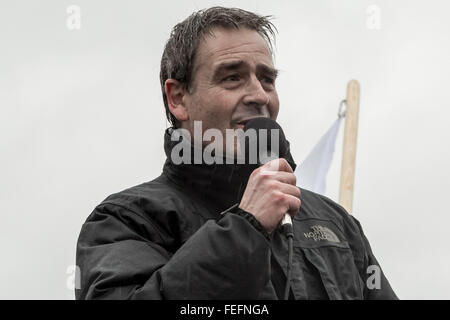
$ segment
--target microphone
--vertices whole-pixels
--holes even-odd
[[[290,153],[289,144],[280,125],[272,119],[259,117],[251,120],[246,123],[244,127],[244,136],[246,140],[241,139],[241,147],[244,142],[245,150],[245,162],[251,160],[252,154],[256,148],[257,164],[261,165],[273,159],[282,158],[286,159],[293,170],[295,170],[296,166]],[[286,273],[286,282],[284,294],[284,299],[289,300],[290,290],[291,274],[293,255],[293,240],[294,236],[291,216],[286,212],[281,222],[281,226],[288,241],[288,257]],[[252,129],[256,131],[256,138],[249,139],[253,135],[248,131]],[[266,142],[262,136],[264,128],[266,131]],[[278,137],[279,138],[272,142],[272,137]],[[262,147],[266,146],[265,151]]]
[[[279,158],[283,158],[287,160],[292,169],[295,170],[296,165],[290,153],[289,143],[286,139],[283,131],[280,125],[276,121],[269,118],[259,117],[251,120],[246,123],[243,130],[244,130],[246,140],[240,142],[243,142],[245,147],[245,159],[246,163],[255,158],[255,150],[256,152],[256,158],[258,166],[262,165],[271,160]],[[290,229],[292,229],[292,220],[290,215],[287,212],[281,222],[281,226],[290,225]],[[249,130],[256,130],[256,137],[249,134]],[[266,134],[264,140],[264,131]]]

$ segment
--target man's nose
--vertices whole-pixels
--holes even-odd
[[[250,106],[254,106],[261,107],[266,106],[269,102],[269,95],[263,87],[260,81],[256,76],[252,76],[249,80],[246,89],[246,94],[243,100],[244,104]]]

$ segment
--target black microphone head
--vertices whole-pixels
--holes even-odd
[[[260,117],[251,120],[246,123],[243,129],[244,135],[240,136],[240,154],[246,158],[242,161],[236,173],[246,182],[241,184],[239,193],[241,198],[245,190],[248,179],[253,170],[270,160],[278,158],[285,158],[293,170],[295,170],[296,165],[290,153],[289,143],[286,139],[283,131],[280,125],[274,120],[267,118]]]
[[[247,122],[244,127],[244,132],[247,132],[252,129],[256,131],[256,139],[250,140],[249,146],[245,148],[246,152],[246,157],[249,156],[250,149],[252,143],[256,143],[256,148],[258,152],[258,158],[262,164],[266,162],[263,158],[268,156],[272,159],[279,158],[285,158],[289,150],[289,145],[286,139],[283,131],[280,125],[276,121],[269,118],[259,117],[260,118],[255,118]]]
[[[290,153],[290,146],[280,125],[276,121],[269,118],[259,117],[260,118],[255,118],[247,122],[244,127],[245,141],[244,148],[245,159],[246,163],[253,163],[252,160],[256,156],[258,164],[263,164],[273,159],[280,158],[286,159],[294,171],[296,166],[296,165]],[[254,131],[254,135],[252,135],[251,131]]]

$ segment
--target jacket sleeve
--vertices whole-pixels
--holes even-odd
[[[98,206],[82,226],[77,245],[76,259],[79,270],[79,281],[80,287],[75,290],[76,299],[257,299],[259,294],[270,279],[269,244],[263,232],[258,229],[250,217],[233,213],[228,213],[218,221],[209,220],[201,227],[180,247],[173,254],[165,245],[157,226],[148,218],[117,205],[107,204]]]
[[[364,270],[361,271],[363,282],[364,280],[364,298],[370,300],[397,300],[398,298],[391,286],[380,266],[372,251],[370,244],[363,231],[361,225],[358,220],[352,217],[357,225],[361,235],[363,244],[364,252]]]

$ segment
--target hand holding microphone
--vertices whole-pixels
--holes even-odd
[[[285,159],[281,158],[270,161],[252,172],[249,179],[241,201],[239,207],[244,210],[253,214],[269,234],[276,228],[287,214],[293,216],[299,211],[301,203],[300,196],[300,190],[296,185],[296,178],[291,167]],[[278,168],[278,171],[274,171],[273,168]]]
[[[245,190],[239,205],[240,208],[254,215],[269,234],[281,223],[288,223],[292,224],[290,217],[295,215],[299,211],[301,203],[300,198],[300,190],[296,185],[296,177],[293,172],[296,164],[291,161],[293,168],[286,159],[292,160],[289,151],[289,145],[280,126],[273,120],[266,118],[255,118],[246,123],[244,131],[251,129],[257,130],[256,141],[252,141],[256,146],[256,148],[251,148],[246,143],[245,148],[246,160],[250,158],[250,150],[257,150],[259,167],[251,173]],[[277,154],[276,158],[266,163],[263,158],[272,153]],[[273,141],[270,139],[272,130],[276,130],[278,134],[278,140]],[[267,130],[266,135],[267,141],[260,141],[261,137],[260,130]],[[261,142],[266,146],[266,150],[260,150]],[[279,146],[272,146],[274,142]]]

